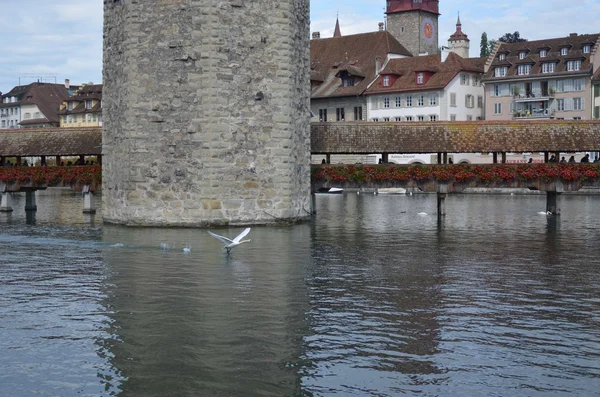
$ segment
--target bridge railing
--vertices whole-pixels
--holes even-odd
[[[600,164],[557,164],[546,163],[540,164],[439,165],[312,165],[311,180],[313,193],[323,187],[370,188],[379,188],[394,187],[417,188],[424,191],[436,192],[458,192],[470,187],[487,187],[526,188],[543,191],[577,191],[584,185],[593,186],[600,186]]]

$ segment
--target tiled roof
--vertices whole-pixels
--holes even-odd
[[[600,66],[592,78],[592,80],[596,81],[600,81]]]
[[[102,127],[88,127],[86,128],[52,128],[34,129],[0,130],[0,156],[55,156],[59,155],[63,156],[74,155],[97,155],[102,153]]]
[[[448,56],[445,62],[441,62],[441,57],[439,54],[399,59],[391,59],[381,73],[399,76],[395,82],[389,87],[383,87],[381,83],[381,76],[375,82],[364,94],[371,94],[389,92],[403,92],[441,89],[451,82],[454,77],[462,71],[466,71],[478,73],[483,73],[483,68],[475,65],[470,59],[465,59],[456,54],[451,52]],[[416,79],[416,72],[425,71],[433,72],[433,75],[423,84],[417,84]],[[475,58],[477,61],[481,58]]]
[[[558,38],[512,43],[501,43],[492,61],[490,67],[483,80],[490,81],[519,78],[545,77],[587,73],[591,73],[591,69],[592,65],[590,59],[591,53],[595,50],[594,46],[598,46],[600,34],[584,34]],[[521,63],[535,63],[528,75],[517,75],[517,65]],[[580,70],[576,71],[567,71],[567,61],[577,59],[582,61]],[[494,77],[494,68],[497,66],[508,66],[508,71],[506,77]],[[556,62],[556,67],[554,73],[542,73],[542,63],[547,63],[550,62]],[[592,46],[590,53],[583,53],[583,46],[587,44]],[[525,60],[520,60],[518,54],[523,51],[528,52]],[[569,50],[567,55],[561,55],[561,48],[568,46]],[[548,50],[546,57],[540,57],[539,51],[542,49]],[[499,60],[497,55],[501,53],[506,54],[506,60]]]
[[[65,100],[64,102],[73,102],[77,105],[70,111],[66,105],[57,113],[60,115],[91,113],[102,113],[102,108],[101,104],[102,96],[102,92],[103,84],[89,84],[83,86],[73,95]],[[93,99],[99,101],[90,109],[86,108],[85,100],[92,100]]]
[[[311,123],[311,152],[317,154],[321,153],[340,154],[398,153],[430,153],[443,152],[452,153],[513,152],[598,151],[600,147],[600,120],[538,121],[512,121],[492,122],[488,121],[466,122],[422,122],[384,123],[364,122],[342,123]]]
[[[7,97],[16,96],[18,102],[14,103],[0,104],[0,107],[13,107],[17,105],[21,106],[26,105],[36,105],[44,116],[49,122],[58,123],[58,113],[59,107],[63,100],[69,96],[68,90],[61,84],[37,83],[32,83],[25,86],[19,86],[12,89],[9,93],[2,95],[2,98]]]
[[[313,39],[310,44],[311,76],[319,77],[324,79],[323,83],[313,87],[310,98],[321,98],[359,95],[366,89],[368,84],[375,78],[376,57],[380,57],[382,65],[388,54],[397,54],[411,57],[410,51],[406,50],[388,31],[375,32],[321,39]],[[341,79],[335,75],[342,69],[350,66],[358,68],[366,78],[357,78],[354,87],[343,87]]]

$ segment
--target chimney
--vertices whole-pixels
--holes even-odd
[[[571,33],[570,32],[569,37],[576,37],[579,35],[576,33]]]
[[[313,32],[312,35],[312,39],[320,39],[320,32]]]
[[[383,22],[380,22],[378,23],[379,31],[384,31],[384,24]]]
[[[376,74],[380,74],[379,73],[381,69],[381,59],[378,55],[375,59],[376,67],[376,71],[375,69]]]
[[[70,89],[70,81],[69,79],[65,79],[65,87],[66,89]]]

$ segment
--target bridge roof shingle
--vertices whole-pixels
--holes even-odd
[[[600,150],[600,120],[568,121],[561,120],[545,121],[514,121],[492,122],[488,121],[466,122],[396,122],[384,123],[362,122],[332,123],[315,123],[311,125],[311,152],[315,154],[349,154],[392,153],[434,153],[438,152],[455,153],[500,152],[547,152],[564,151],[571,152]]]
[[[48,156],[89,155],[97,155],[102,154],[102,127],[87,127],[85,128],[53,128],[0,130],[0,156]]]

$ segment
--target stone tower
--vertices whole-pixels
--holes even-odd
[[[104,41],[103,214],[106,222],[129,225],[200,226],[216,224],[260,224],[302,219],[310,216],[309,43],[309,0],[237,0],[215,1],[165,0],[158,1],[104,0]]]
[[[415,56],[425,53],[432,54],[439,53],[438,37],[439,0],[387,0],[386,14],[387,20],[387,30],[407,49]]]
[[[462,30],[462,26],[460,21],[460,17],[458,17],[456,25],[456,29],[455,33],[451,35],[448,41],[448,45],[449,51],[455,53],[463,58],[468,58],[469,56],[470,41],[467,36]]]

